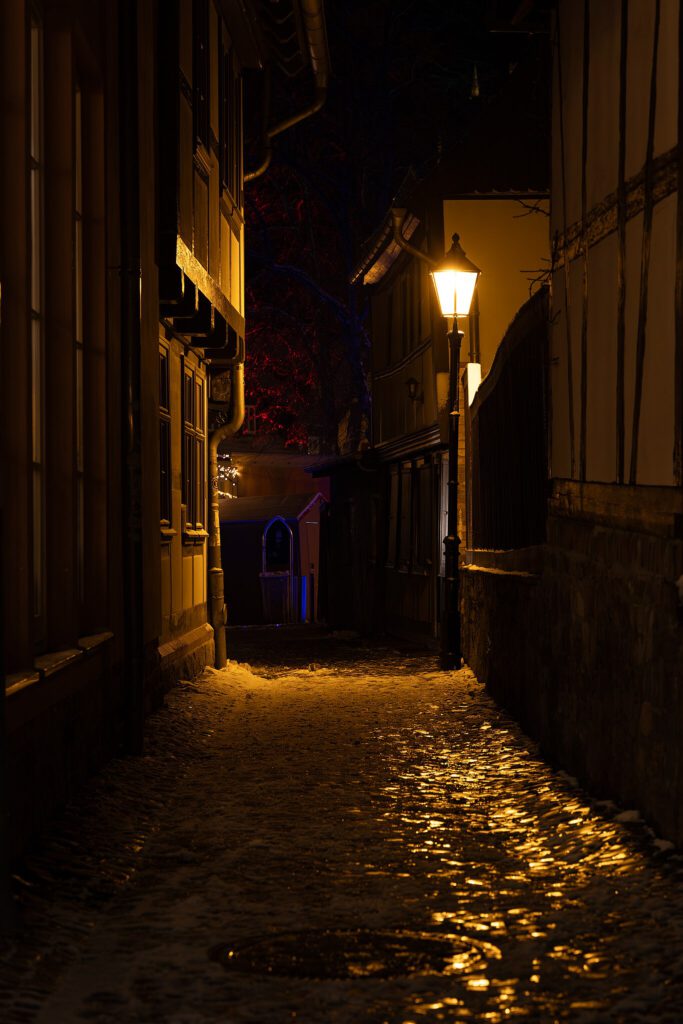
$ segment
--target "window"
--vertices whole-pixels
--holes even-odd
[[[45,554],[44,435],[44,367],[43,256],[43,157],[42,140],[43,94],[42,66],[43,56],[43,27],[36,17],[32,15],[30,42],[30,183],[31,297],[31,373],[32,395],[32,603],[38,644],[43,641],[45,589],[44,568]]]
[[[410,283],[408,275],[404,274],[400,281],[400,317],[401,321],[400,326],[401,339],[400,358],[404,357],[409,350],[410,336],[409,338],[410,322],[409,302],[410,296]]]
[[[399,485],[398,468],[393,465],[390,470],[388,503],[389,507],[388,538],[388,546],[386,562],[387,567],[394,567],[396,560],[396,556],[398,529],[398,497]]]
[[[264,555],[264,572],[273,573],[290,572],[292,565],[291,559],[292,555],[292,533],[285,521],[278,517],[267,525],[264,535],[265,542]]]
[[[185,364],[183,371],[183,491],[182,498],[185,509],[185,529],[190,530],[203,530],[205,522],[205,482],[206,478],[205,457],[205,381],[192,369]]]
[[[430,337],[431,333],[431,311],[434,298],[434,289],[427,268],[421,268],[420,291],[420,298],[419,302],[420,314],[420,339],[424,340]]]
[[[422,340],[421,329],[421,287],[423,271],[422,262],[416,259],[412,263],[411,286],[412,295],[411,312],[411,348],[419,345]]]
[[[251,435],[256,433],[256,405],[245,405],[245,416],[242,431],[243,435]]]
[[[429,462],[424,461],[417,464],[416,479],[416,496],[415,553],[414,566],[418,571],[427,572],[433,563],[433,528],[432,471]]]
[[[73,236],[74,300],[74,354],[76,439],[75,452],[77,592],[79,603],[83,603],[85,591],[85,541],[84,422],[84,308],[83,273],[83,181],[82,94],[80,87],[77,83],[74,93],[74,230]]]
[[[170,528],[172,524],[171,479],[171,425],[170,402],[169,359],[168,349],[160,345],[159,354],[159,395],[160,417],[160,522],[162,528]]]
[[[237,205],[241,205],[242,177],[242,84],[232,45],[225,35],[219,52],[220,80],[220,124],[219,157],[222,188],[228,191]]]
[[[396,348],[393,337],[394,325],[394,291],[393,287],[388,290],[387,299],[386,322],[386,336],[387,340],[386,351],[386,364],[390,365],[396,356]]]
[[[440,552],[439,565],[439,576],[445,576],[445,546],[443,542],[448,534],[448,487],[449,465],[447,453],[443,453],[441,457],[440,472],[440,514],[439,518],[440,522],[439,547]]]
[[[401,485],[400,490],[400,512],[398,566],[399,570],[406,571],[410,569],[412,540],[412,466],[410,462],[402,464],[400,474]]]
[[[209,94],[210,72],[209,49],[209,17],[208,0],[193,0],[193,110],[195,146],[202,145],[208,152],[209,146],[209,117],[210,111]]]

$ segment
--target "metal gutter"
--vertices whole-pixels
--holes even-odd
[[[232,369],[232,414],[230,420],[211,434],[209,444],[209,478],[211,491],[210,498],[208,552],[209,601],[210,619],[214,632],[215,654],[215,667],[220,668],[224,667],[227,661],[227,651],[225,629],[227,622],[227,612],[224,600],[224,573],[222,565],[220,525],[220,506],[218,492],[218,450],[221,443],[239,429],[243,423],[245,412],[244,373],[244,361],[237,363]]]
[[[322,0],[300,0],[304,31],[309,52],[309,56],[315,83],[315,94],[313,102],[297,113],[281,121],[266,131],[264,138],[265,155],[260,165],[244,176],[245,184],[264,174],[270,165],[272,157],[272,139],[298,124],[320,110],[326,100],[330,71],[329,54]]]
[[[405,208],[392,207],[391,214],[393,233],[393,239],[400,248],[415,257],[427,263],[431,266],[436,266],[438,261],[429,256],[424,252],[409,243],[403,235],[403,225],[405,221],[407,212]]]

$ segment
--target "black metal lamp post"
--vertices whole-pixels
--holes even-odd
[[[432,272],[442,314],[453,321],[448,335],[449,353],[449,393],[448,402],[449,418],[448,441],[448,494],[447,535],[445,539],[445,593],[441,619],[440,666],[444,669],[461,668],[461,631],[459,601],[459,540],[457,526],[459,417],[459,368],[462,333],[458,328],[457,316],[468,315],[476,284],[480,271],[466,256],[459,243],[459,235],[453,234],[451,249]]]

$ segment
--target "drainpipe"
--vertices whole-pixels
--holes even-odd
[[[391,208],[391,214],[393,233],[393,240],[399,247],[413,256],[427,263],[432,266],[436,266],[438,261],[430,257],[426,253],[411,245],[403,236],[402,229],[407,212],[405,208]]]
[[[4,616],[3,612],[4,596],[4,577],[0,572],[0,782],[0,936],[14,926],[13,905],[10,882],[10,829],[8,799],[8,770],[5,711],[5,689],[6,683],[4,659]],[[2,509],[0,505],[0,531],[2,527]],[[0,569],[2,566],[2,554],[0,550]]]
[[[322,0],[300,0],[304,26],[315,83],[315,97],[312,103],[296,114],[280,122],[265,132],[263,143],[265,148],[265,157],[258,167],[244,176],[245,184],[262,175],[269,167],[272,157],[272,139],[303,121],[321,109],[326,99],[330,69],[328,49]]]
[[[244,364],[243,360],[236,363],[232,370],[232,414],[230,420],[211,434],[209,444],[209,477],[211,490],[210,503],[208,550],[208,565],[210,617],[214,632],[215,652],[215,668],[223,668],[227,661],[227,650],[225,629],[227,624],[227,614],[224,597],[224,575],[221,556],[220,513],[218,490],[218,450],[222,441],[236,433],[243,423],[245,412],[244,377]]]

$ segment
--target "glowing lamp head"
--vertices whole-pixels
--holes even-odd
[[[444,258],[431,273],[435,286],[443,317],[454,317],[468,315],[475,287],[480,271],[466,256],[459,242],[459,235],[455,233],[452,237],[453,245]]]

